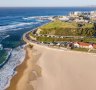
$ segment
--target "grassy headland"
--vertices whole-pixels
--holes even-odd
[[[37,36],[32,33],[30,33],[30,37],[31,36],[37,39],[37,41],[44,42],[53,42],[57,41],[55,42],[60,41],[73,41],[71,42],[80,41],[92,43],[96,43],[96,38],[92,37],[96,34],[96,31],[94,27],[95,27],[93,23],[83,23],[69,22],[65,22],[57,20],[54,21],[49,23],[45,25],[40,27],[37,31],[36,33],[39,32],[37,33],[41,35]],[[47,35],[52,35],[57,36],[57,38],[55,37],[51,37]],[[70,36],[68,37],[58,37],[60,36]],[[69,37],[72,36],[74,37]],[[42,36],[43,35],[45,36]]]
[[[52,22],[41,27],[39,28],[41,29],[40,34],[47,34],[54,35],[52,34],[56,35],[60,35],[71,36],[93,36],[96,32],[94,29],[94,24],[90,23],[83,23],[69,22],[64,22],[57,20],[53,22]]]

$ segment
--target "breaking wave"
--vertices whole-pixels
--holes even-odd
[[[37,18],[35,17],[24,17],[21,19],[26,20],[31,20]]]
[[[14,69],[24,61],[25,56],[25,52],[24,48],[23,50],[24,46],[20,47],[20,46],[16,48],[12,51],[12,52],[10,57],[8,61],[0,70],[0,90],[4,90],[9,87],[10,83],[10,81],[14,75],[15,73],[16,75],[16,71]]]
[[[38,19],[45,18],[49,18],[49,16],[31,16],[29,17],[24,17],[21,19],[26,20]]]
[[[14,30],[19,30],[23,28],[24,27],[36,24],[40,23],[38,22],[26,22],[28,23],[23,22],[21,23],[13,24],[5,26],[0,26],[0,32],[2,32]]]

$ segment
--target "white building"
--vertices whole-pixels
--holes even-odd
[[[93,15],[91,16],[96,15],[96,11],[91,11],[90,14]]]
[[[80,19],[76,19],[73,21],[78,22],[83,22],[88,23],[89,21],[88,20]]]
[[[73,16],[78,16],[82,15],[86,16],[90,15],[90,12],[82,12],[78,11],[76,12],[72,12],[68,15]]]
[[[91,11],[91,16],[89,17],[93,20],[96,20],[96,11]]]
[[[76,12],[72,12],[68,15],[73,16],[77,16],[82,14],[83,13],[78,11]]]
[[[59,20],[64,21],[69,21],[69,17],[67,16],[63,16],[59,18]]]
[[[76,41],[74,44],[74,47],[79,48],[80,47],[78,43]]]

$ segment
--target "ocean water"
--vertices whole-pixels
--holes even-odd
[[[51,16],[62,15],[67,15],[71,12],[76,11],[96,11],[96,8],[92,8],[86,7],[83,8],[79,7],[72,7],[56,8],[58,7],[50,8],[52,7],[48,8],[47,7],[45,8],[38,7],[36,8],[0,8],[0,44],[2,44],[4,48],[10,48],[12,49],[8,51],[11,52],[11,56],[8,58],[7,62],[3,64],[3,67],[1,67],[0,72],[0,90],[4,90],[5,86],[8,87],[10,83],[10,79],[14,74],[14,70],[18,64],[19,65],[22,61],[23,58],[24,60],[24,57],[20,57],[25,55],[25,51],[20,46],[25,43],[22,40],[22,35],[26,32],[44,24],[50,21],[48,20],[39,20],[38,16],[39,17]],[[0,57],[4,57],[5,56],[1,56],[0,54]],[[23,51],[22,52],[22,53],[19,52]],[[8,55],[10,55],[9,52]],[[4,55],[6,54],[1,54]],[[20,60],[21,58],[21,62]],[[5,59],[4,60],[5,62]]]

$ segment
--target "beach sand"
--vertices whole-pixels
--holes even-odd
[[[96,55],[94,54],[87,53],[81,52],[72,51],[66,50],[65,51],[63,50],[54,49],[40,46],[34,46],[33,49],[31,49],[27,47],[26,49],[27,53],[25,61],[16,69],[18,72],[18,74],[12,79],[10,87],[6,90],[96,90]]]
[[[25,47],[26,52],[26,56],[24,61],[21,65],[16,68],[16,70],[18,73],[12,78],[11,82],[10,87],[9,87],[5,90],[34,90],[31,88],[33,88],[30,84],[29,86],[29,81],[31,81],[35,79],[36,77],[37,76],[33,73],[37,72],[36,73],[38,76],[39,77],[41,73],[41,70],[39,66],[34,64],[37,62],[37,61],[40,55],[39,53],[34,50],[31,49],[33,48],[31,48],[27,46],[28,47]],[[32,55],[33,53],[34,55],[35,56]],[[35,51],[35,55],[34,53]]]

